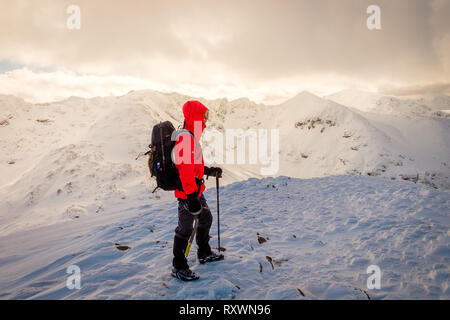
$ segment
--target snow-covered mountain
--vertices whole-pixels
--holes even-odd
[[[123,96],[85,99],[74,97],[53,103],[31,104],[12,96],[0,96],[0,150],[0,195],[4,200],[0,202],[0,235],[32,227],[109,211],[111,200],[121,199],[126,203],[128,195],[140,189],[153,189],[154,182],[149,176],[145,159],[135,160],[137,153],[147,150],[152,126],[159,121],[170,120],[177,126],[182,124],[181,107],[185,101],[193,98],[175,93],[164,93],[152,91],[133,91]],[[330,100],[333,96],[326,99],[304,92],[279,105],[273,106],[258,105],[245,98],[231,101],[220,99],[211,101],[200,99],[211,111],[208,128],[222,132],[227,128],[255,129],[259,128],[280,129],[279,175],[301,178],[308,178],[339,174],[382,176],[391,179],[408,180],[446,189],[450,189],[450,119],[426,113],[418,115],[414,107],[405,115],[409,103],[405,104],[400,113],[392,116],[390,100],[381,99],[376,101],[388,101],[389,108],[377,103],[378,111],[364,112],[359,103],[372,100],[374,94],[359,92],[356,99],[354,91],[338,92],[339,100],[352,105],[348,106]],[[225,164],[224,184],[261,176],[258,165]],[[149,197],[172,197],[168,192],[157,192]]]
[[[430,94],[425,94],[415,98],[419,103],[427,105],[427,106],[433,110],[437,111],[446,110],[450,110],[450,98],[448,95],[435,93],[428,93]]]
[[[335,174],[350,174],[377,175],[392,179],[416,180],[429,185],[449,188],[449,176],[450,144],[448,140],[450,122],[448,118],[428,115],[417,116],[413,110],[405,116],[400,116],[404,111],[395,116],[388,112],[383,114],[380,110],[390,110],[382,107],[377,113],[360,111],[363,108],[348,107],[330,100],[321,98],[305,92],[274,108],[275,112],[272,116],[280,129],[282,138],[280,172],[285,175],[299,177],[314,177]]]
[[[366,298],[366,294],[376,298],[449,298],[448,283],[450,250],[448,246],[450,170],[450,118],[421,102],[348,90],[323,98],[304,91],[280,105],[261,105],[244,98],[231,101],[198,99],[210,109],[210,120],[202,143],[205,152],[212,143],[207,136],[207,131],[233,129],[279,129],[279,177],[262,179],[259,164],[220,164],[224,169],[222,196],[224,217],[223,240],[227,250],[227,258],[221,266],[195,267],[207,276],[197,285],[188,288],[167,277],[177,207],[171,192],[151,192],[156,184],[150,177],[144,158],[134,160],[139,152],[147,150],[153,124],[170,119],[176,127],[182,124],[182,104],[192,98],[185,95],[144,90],[131,92],[121,97],[72,98],[51,103],[31,104],[12,96],[0,96],[0,294],[0,298],[235,298]],[[365,293],[365,268],[371,264],[381,264],[385,276],[385,291]],[[72,264],[81,265],[85,284],[82,291],[70,291],[65,287],[66,267]],[[261,246],[256,240],[256,232],[269,240]],[[125,253],[116,249],[115,243],[131,246]],[[210,204],[214,210],[214,189],[208,189]],[[207,187],[216,186],[211,179],[206,181]]]
[[[431,115],[433,110],[430,106],[424,103],[425,101],[414,99],[403,98],[375,93],[360,91],[362,90],[350,89],[346,89],[339,92],[326,96],[326,98],[347,106],[366,112],[381,114],[387,114],[397,116],[410,117],[411,115],[422,116]]]

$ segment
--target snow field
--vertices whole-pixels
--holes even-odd
[[[188,260],[193,270],[200,274],[201,280],[187,284],[171,277],[172,242],[176,223],[176,205],[175,201],[153,200],[150,204],[143,193],[133,199],[134,207],[118,206],[116,212],[57,224],[1,238],[2,263],[0,290],[3,299],[63,299],[307,299],[377,299],[448,299],[450,295],[448,287],[450,250],[449,245],[449,193],[424,186],[370,177],[332,176],[305,180],[284,177],[248,180],[221,187],[221,245],[226,248],[224,261],[203,265],[197,264],[194,247]],[[80,266],[82,287],[79,291],[66,289],[66,268],[73,264]],[[382,273],[380,290],[368,290],[366,268],[373,264],[378,265]],[[207,200],[215,218],[215,189],[207,189]],[[211,245],[217,245],[216,219],[213,223]],[[122,252],[114,247],[117,242],[132,248]]]

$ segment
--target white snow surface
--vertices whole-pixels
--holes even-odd
[[[0,298],[92,298],[99,299],[118,298],[181,299],[190,298],[285,299],[372,298],[448,298],[450,154],[450,115],[436,110],[435,105],[447,100],[441,95],[438,100],[396,98],[349,89],[323,98],[304,92],[279,105],[271,106],[256,104],[245,98],[230,101],[223,99],[210,101],[199,98],[210,110],[210,119],[202,143],[206,152],[212,142],[208,138],[208,130],[243,129],[280,129],[280,170],[275,177],[263,178],[257,165],[219,164],[224,170],[221,206],[223,213],[223,245],[227,248],[225,261],[206,266],[196,265],[193,252],[191,262],[202,277],[199,282],[187,286],[169,277],[173,234],[176,223],[176,203],[171,192],[158,191],[152,194],[155,183],[149,176],[145,158],[134,160],[138,153],[147,149],[153,124],[168,119],[177,126],[182,124],[182,105],[193,97],[145,90],[131,92],[123,96],[86,99],[74,97],[59,102],[31,104],[12,96],[0,96],[0,289]],[[66,269],[71,264],[78,264],[82,271],[82,290],[69,291],[65,286]],[[366,269],[371,264],[379,264],[382,274],[382,290],[369,290],[365,287]],[[207,196],[214,213],[215,191],[208,188]],[[256,232],[271,239],[261,245],[257,241]],[[113,243],[131,246],[129,251],[119,251]],[[273,270],[265,256],[272,257]],[[213,187],[215,182],[210,179],[206,186]]]
[[[196,260],[194,247],[189,258],[191,268],[201,276],[200,281],[185,283],[169,276],[172,256],[173,231],[176,224],[176,201],[155,199],[145,190],[138,191],[125,206],[119,201],[111,203],[116,207],[112,212],[56,224],[0,238],[1,265],[0,272],[1,299],[354,299],[450,299],[448,283],[450,270],[449,219],[450,195],[448,191],[437,190],[423,185],[363,176],[332,176],[323,178],[297,179],[286,177],[258,179],[253,178],[221,187],[221,245],[226,248],[224,261],[201,265]],[[66,289],[67,267],[74,264],[81,268],[81,290]],[[368,290],[366,268],[371,265],[378,265],[381,270],[381,289]],[[211,211],[216,216],[215,188],[209,188],[206,194]],[[217,227],[213,223],[211,245],[217,245]],[[132,247],[126,251],[116,250],[115,243]],[[257,234],[267,240],[260,245]]]

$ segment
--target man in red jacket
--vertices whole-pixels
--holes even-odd
[[[203,104],[198,101],[187,101],[183,107],[185,133],[181,134],[175,144],[174,151],[174,161],[179,173],[182,186],[182,190],[175,190],[175,196],[178,200],[178,225],[175,232],[173,251],[174,256],[172,274],[175,277],[185,281],[194,280],[199,278],[195,273],[190,270],[184,253],[188,243],[189,238],[193,230],[194,219],[198,219],[196,238],[198,249],[197,255],[200,263],[205,263],[223,259],[223,255],[213,252],[209,244],[209,233],[212,222],[212,216],[203,193],[205,189],[203,178],[204,175],[221,177],[222,172],[221,168],[213,167],[209,168],[204,166],[202,151],[199,141],[209,115],[209,111]]]

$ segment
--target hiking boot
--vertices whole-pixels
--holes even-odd
[[[199,279],[199,276],[194,272],[189,269],[190,268],[184,269],[179,269],[173,268],[172,271],[171,275],[174,277],[184,281],[191,281]]]
[[[200,264],[202,264],[217,261],[225,259],[223,254],[218,254],[214,252],[210,252],[210,254],[203,257],[198,257]]]

